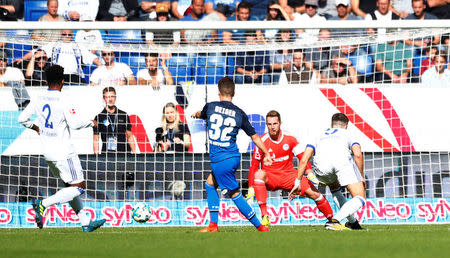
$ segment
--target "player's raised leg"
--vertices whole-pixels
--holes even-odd
[[[258,170],[255,174],[254,186],[255,196],[261,211],[262,219],[261,224],[268,226],[270,225],[270,221],[268,217],[268,213],[266,204],[268,195],[266,186],[267,180],[266,172],[262,170]]]
[[[266,226],[262,225],[258,218],[256,216],[254,211],[242,195],[239,190],[239,186],[235,177],[235,172],[239,166],[240,162],[240,156],[234,157],[221,161],[222,162],[211,163],[211,167],[215,178],[222,191],[226,195],[231,196],[233,201],[242,214],[260,231],[270,231]]]
[[[207,179],[205,183],[205,188],[207,196],[208,207],[210,215],[210,224],[205,228],[199,231],[200,232],[218,232],[218,221],[219,209],[220,201],[216,188],[217,188],[217,184],[212,174],[210,174]]]
[[[340,186],[338,186],[334,188],[330,186],[330,190],[333,196],[333,199],[336,205],[339,209],[347,202],[347,198],[343,195],[342,190]],[[352,215],[349,215],[347,218],[348,222],[344,225],[347,227],[352,229],[353,230],[359,230],[363,229],[356,218]]]

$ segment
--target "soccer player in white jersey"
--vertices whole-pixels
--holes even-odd
[[[297,191],[301,190],[300,179],[304,176],[308,161],[312,158],[312,164],[313,172],[319,181],[327,185],[332,189],[336,189],[339,185],[345,186],[353,198],[344,204],[336,214],[334,214],[332,221],[327,223],[326,228],[333,230],[351,230],[340,223],[345,218],[351,215],[364,206],[366,202],[364,172],[364,161],[361,149],[360,144],[352,139],[352,135],[347,130],[349,119],[344,113],[337,113],[332,116],[331,128],[327,129],[313,144],[308,144],[298,167],[298,173],[295,185],[289,195],[289,199],[293,199]]]
[[[18,121],[26,127],[35,131],[39,134],[43,148],[43,153],[51,171],[57,177],[61,178],[64,182],[66,187],[58,191],[53,195],[42,200],[33,200],[33,208],[35,212],[35,222],[41,230],[43,227],[43,218],[45,209],[52,205],[69,202],[81,222],[83,232],[91,232],[102,226],[105,223],[106,219],[92,221],[83,209],[81,200],[81,196],[85,191],[84,175],[82,169],[79,159],[71,142],[71,130],[76,130],[84,128],[96,126],[95,122],[90,120],[86,121],[82,121],[77,118],[75,110],[61,92],[64,82],[63,76],[64,68],[58,65],[52,65],[46,72],[48,86],[48,90],[43,94],[39,96],[31,102],[19,117]],[[30,119],[33,114],[38,115],[34,124]]]

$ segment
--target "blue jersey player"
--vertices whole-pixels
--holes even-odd
[[[216,189],[218,184],[225,196],[230,196],[242,214],[260,231],[270,231],[267,227],[261,224],[255,213],[246,201],[240,192],[238,183],[234,174],[239,166],[241,157],[236,143],[236,139],[239,129],[243,129],[247,135],[251,137],[256,146],[264,153],[264,162],[269,166],[272,162],[270,155],[259,137],[250,123],[246,114],[238,107],[231,102],[235,92],[235,84],[230,78],[224,77],[218,83],[219,95],[220,101],[208,103],[204,106],[203,110],[199,111],[192,115],[193,118],[198,118],[205,119],[207,123],[209,146],[209,152],[211,163],[212,174],[209,175],[205,184],[208,206],[210,214],[210,223],[208,227],[199,231],[202,232],[218,232],[218,217],[220,200]]]

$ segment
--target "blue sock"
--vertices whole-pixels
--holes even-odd
[[[220,202],[218,194],[216,188],[212,186],[205,182],[205,187],[207,195],[208,208],[210,213],[210,222],[216,223],[217,224],[218,223],[219,207]]]
[[[255,213],[254,211],[243,197],[241,193],[238,194],[238,195],[232,198],[235,204],[243,215],[256,227],[258,228],[261,224],[259,220],[255,215]]]

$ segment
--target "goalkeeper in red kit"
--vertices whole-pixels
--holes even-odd
[[[266,205],[267,195],[267,191],[274,191],[282,189],[288,192],[293,188],[297,175],[297,171],[293,165],[293,160],[294,154],[300,160],[303,153],[298,141],[294,136],[280,129],[281,123],[281,118],[279,112],[272,110],[266,114],[266,124],[269,132],[262,135],[261,139],[271,155],[273,162],[270,166],[265,166],[262,163],[264,156],[257,147],[255,148],[249,173],[249,190],[248,199],[253,199],[256,195],[256,199],[260,207],[262,215],[262,224],[266,226],[270,224]],[[314,186],[305,176],[301,180],[301,190],[300,195],[314,200],[318,208],[325,216],[329,220],[333,217],[333,212],[328,201]],[[311,171],[311,166],[308,161],[308,166],[307,170]],[[261,169],[258,168],[262,165]]]

